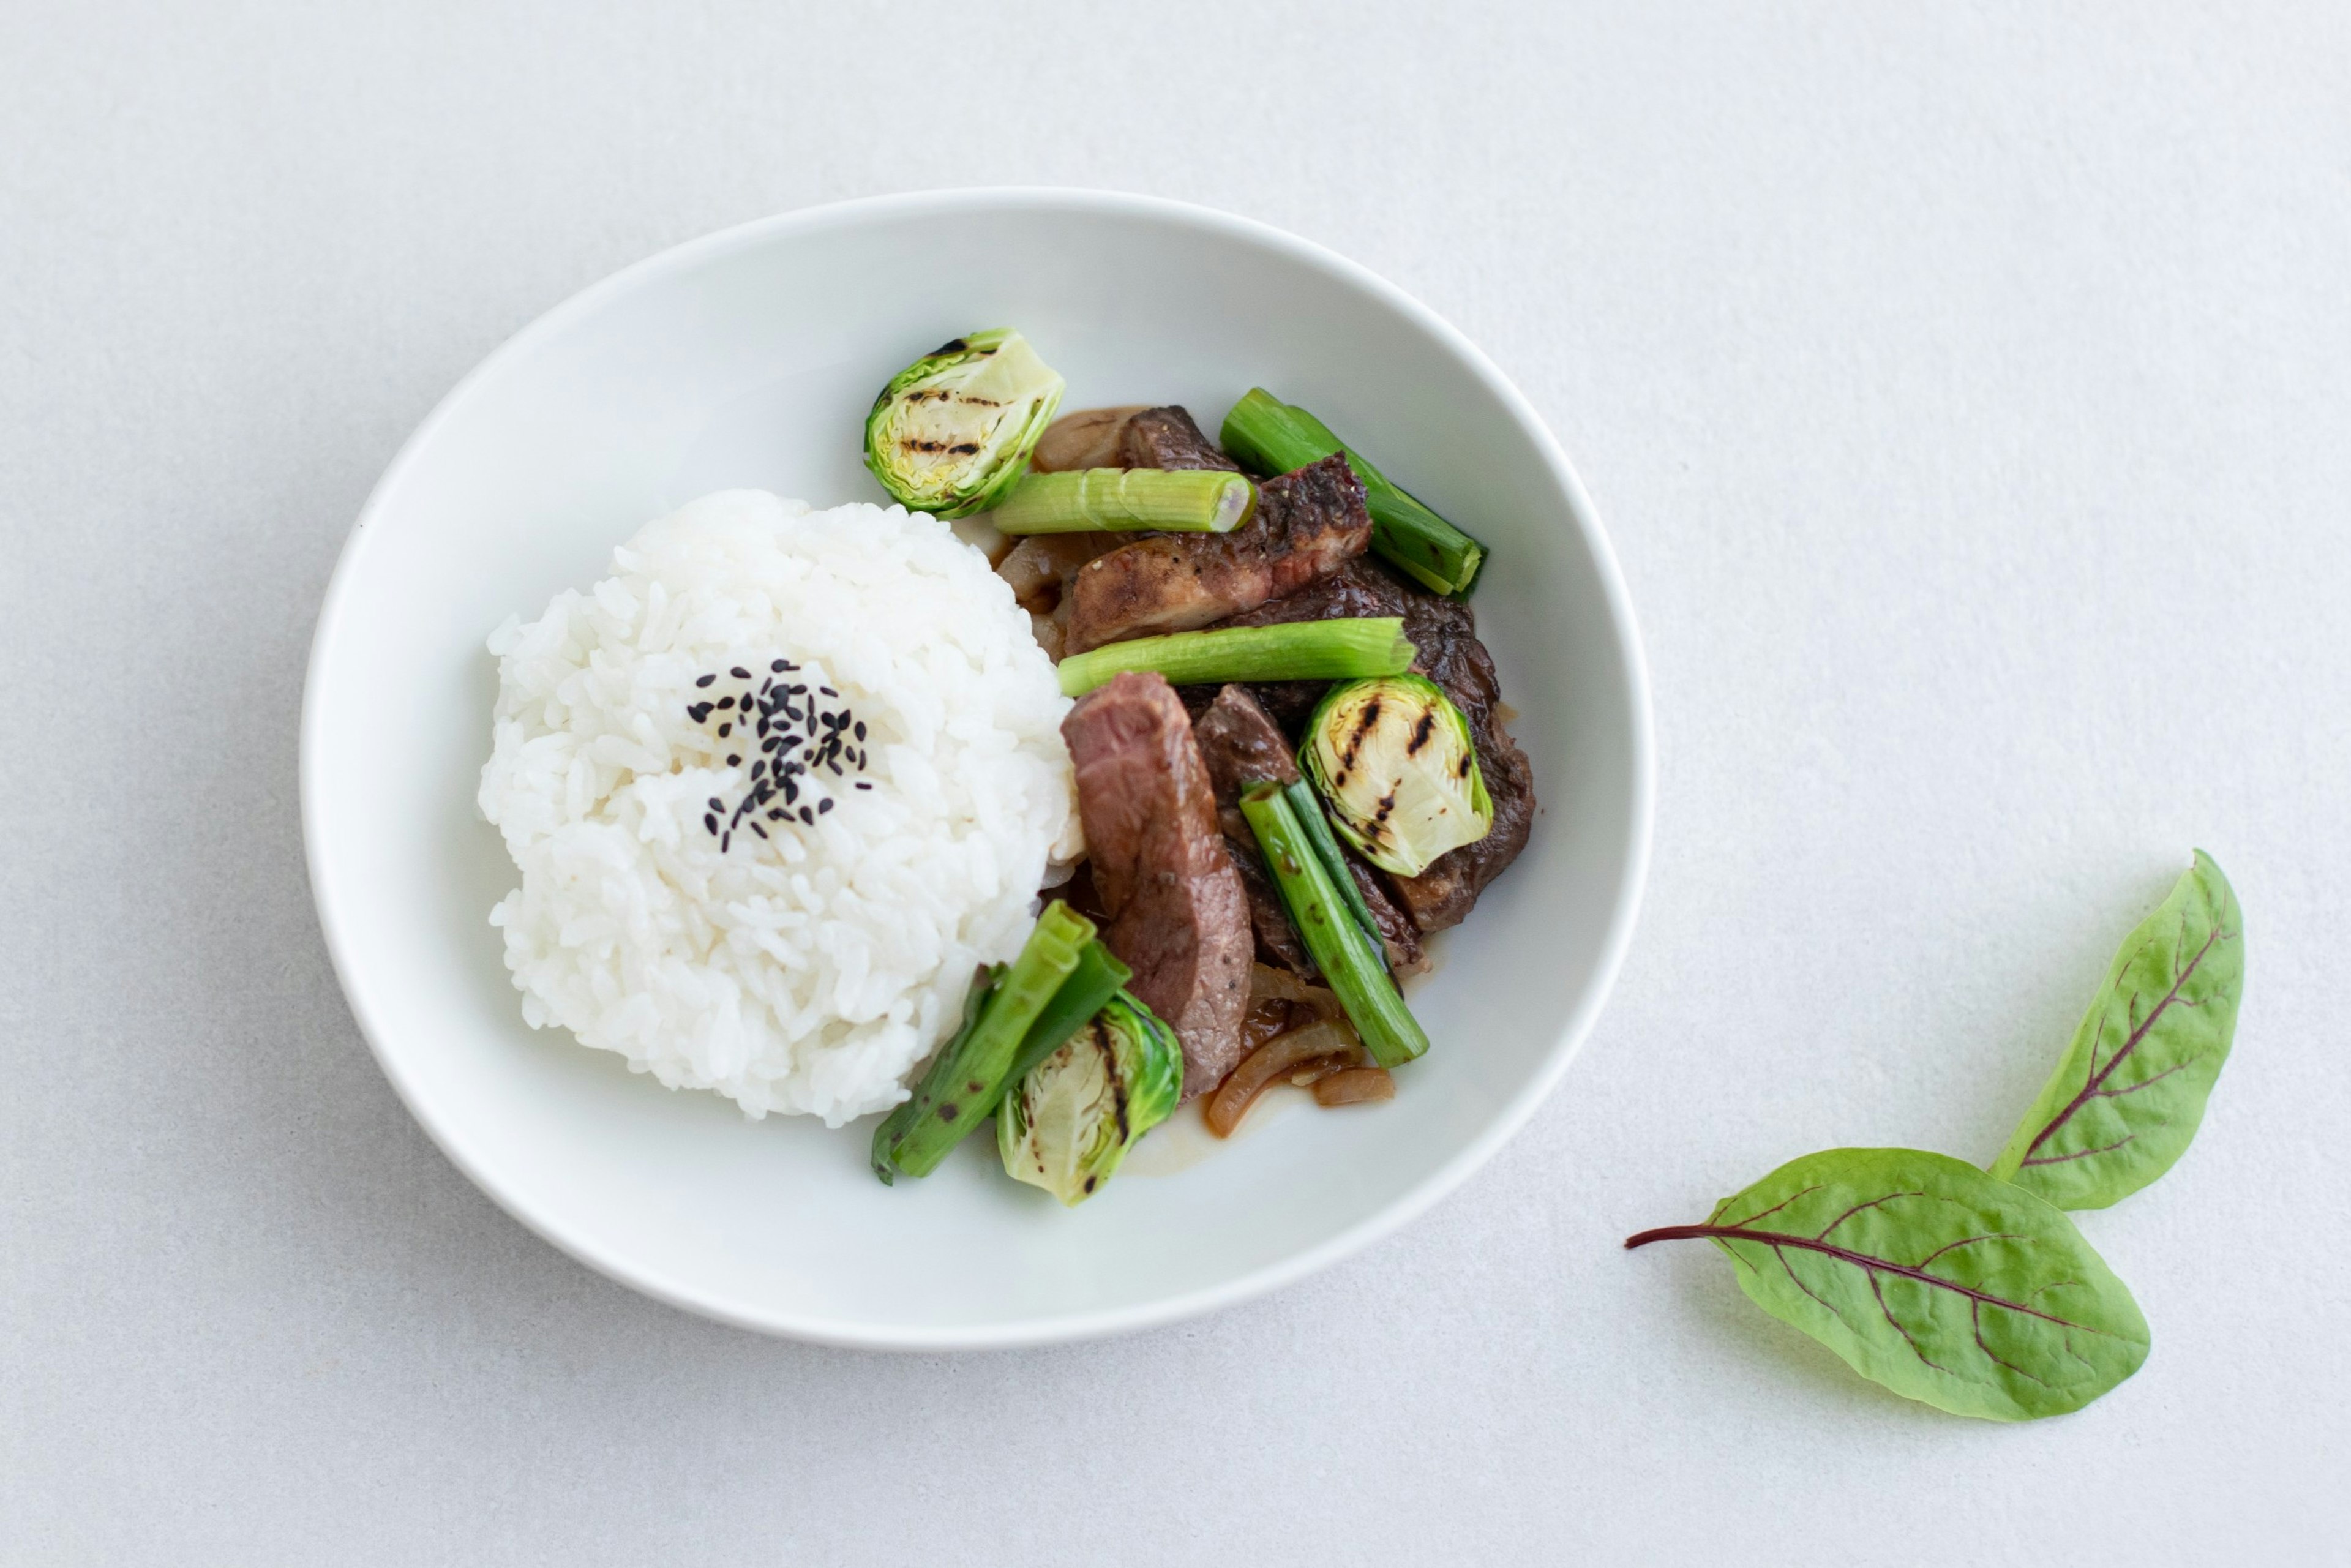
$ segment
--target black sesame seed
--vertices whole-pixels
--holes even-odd
[[[869,781],[861,779],[855,782],[854,788],[861,790],[870,790],[872,787]]]
[[[703,819],[706,831],[714,834],[719,831],[715,814],[705,813]]]
[[[764,772],[767,764],[763,759],[753,763],[750,778],[755,780],[758,779]]]
[[[739,766],[742,760],[740,754],[730,754],[726,759],[728,767]]]
[[[735,705],[736,700],[732,695],[719,699],[716,706],[720,710],[731,709]]]
[[[864,721],[859,719],[854,725],[854,735],[861,743],[867,738],[867,727]]]
[[[768,836],[764,827],[756,821],[750,824],[752,831],[763,840],[767,840]]]
[[[686,710],[689,717],[696,724],[705,722],[712,709],[713,705],[705,703],[690,706]]]
[[[723,802],[719,797],[709,797],[707,803],[711,810],[716,811],[724,810]]]
[[[812,825],[814,819],[814,814],[810,807],[802,806],[798,812],[804,825]]]
[[[781,808],[769,810],[766,814],[768,821],[777,821],[784,818],[785,812]]]
[[[826,696],[838,697],[839,694],[834,689],[828,686],[819,686],[820,692]]]
[[[796,781],[788,776],[784,782],[784,797],[788,805],[796,801],[799,794],[799,788]]]
[[[727,852],[731,843],[731,831],[722,835],[721,848],[723,853]]]
[[[770,664],[770,670],[775,673],[781,673],[790,667],[786,660],[777,659]]]
[[[835,803],[832,799],[827,798],[819,802],[817,808],[819,814],[823,814],[832,810]]]
[[[716,733],[719,738],[727,737],[730,734],[733,727],[729,724],[721,724]]]
[[[732,668],[729,673],[737,679],[748,679],[750,673],[747,669],[739,666]]]
[[[715,683],[717,676],[714,674],[705,674],[698,678],[694,684],[699,688],[706,688]]]

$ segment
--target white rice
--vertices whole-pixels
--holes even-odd
[[[587,591],[561,592],[536,622],[507,621],[488,642],[501,666],[492,751],[478,798],[521,871],[521,886],[492,910],[528,1024],[561,1027],[674,1088],[716,1089],[748,1113],[816,1113],[832,1125],[904,1100],[905,1082],[956,1024],[976,965],[1012,958],[1029,929],[1037,891],[1081,852],[1070,761],[1057,727],[1070,706],[1023,613],[983,555],[932,517],[859,503],[819,512],[764,492],[731,490],[695,501],[613,551],[613,574]],[[812,825],[767,821],[768,840],[738,829],[726,853],[703,820],[712,796],[736,806],[758,751],[687,715],[690,705],[744,687],[725,673],[740,666],[762,680],[779,657],[802,666],[789,680],[834,688],[867,726],[868,791],[821,770],[799,800],[835,801]]]

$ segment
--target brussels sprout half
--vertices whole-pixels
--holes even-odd
[[[1483,838],[1492,826],[1492,810],[1467,720],[1441,689],[1425,677],[1406,674],[1360,680],[1332,686],[1311,718],[1299,764],[1331,806],[1334,830],[1374,864],[1400,876],[1417,876],[1444,852]]]
[[[998,1147],[1008,1175],[1051,1193],[1066,1206],[1076,1206],[1107,1182],[1134,1143],[1174,1111],[1180,1099],[1184,1070],[1180,1046],[1171,1028],[1123,991],[1058,1050],[1044,1059],[1007,1094],[998,1108]]]
[[[954,340],[894,376],[875,400],[865,427],[865,463],[893,497],[909,508],[958,517],[993,507],[1026,471],[1030,452],[1055,415],[1064,387],[1063,378],[1042,362],[1019,332],[1002,328]]]

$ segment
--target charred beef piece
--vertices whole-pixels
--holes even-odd
[[[1240,472],[1239,467],[1202,433],[1186,410],[1177,404],[1141,410],[1125,420],[1121,434],[1120,455],[1124,467]]]
[[[1413,668],[1442,686],[1470,724],[1483,778],[1494,807],[1494,824],[1486,838],[1447,852],[1418,877],[1386,879],[1421,932],[1431,933],[1461,923],[1483,890],[1523,850],[1536,806],[1530,764],[1498,716],[1500,685],[1489,654],[1476,634],[1474,614],[1468,606],[1426,593],[1369,559],[1356,559],[1297,593],[1229,618],[1223,625],[1259,625],[1352,616],[1402,616],[1405,635],[1418,650]],[[1274,717],[1293,727],[1303,723],[1328,683],[1293,682],[1257,687],[1256,694]]]
[[[1196,717],[1194,727],[1217,798],[1219,820],[1241,872],[1262,961],[1285,967],[1310,979],[1319,972],[1297,933],[1262,858],[1255,835],[1237,807],[1240,793],[1255,781],[1270,780],[1286,785],[1299,780],[1291,743],[1244,686],[1228,684]],[[1401,973],[1416,973],[1426,965],[1415,922],[1396,906],[1374,870],[1346,851],[1347,864],[1380,930],[1389,966]]]
[[[1134,973],[1127,989],[1176,1030],[1184,1049],[1186,1098],[1214,1090],[1240,1058],[1240,1022],[1247,1007],[1253,945],[1247,897],[1218,825],[1211,784],[1183,706],[1163,676],[1127,672],[1082,698],[1063,720],[1062,732],[1071,754],[1094,890],[1109,920],[1102,940]]]
[[[1071,653],[1133,637],[1200,628],[1297,591],[1365,551],[1373,530],[1361,482],[1340,455],[1260,485],[1258,512],[1249,523],[1228,535],[1152,534],[1089,561],[1072,575],[1065,599],[1065,647]]]
[[[1398,904],[1384,874],[1360,858],[1352,848],[1342,843],[1342,852],[1352,877],[1363,895],[1381,936],[1383,950],[1391,970],[1399,977],[1420,974],[1428,967],[1421,930],[1414,916]]]

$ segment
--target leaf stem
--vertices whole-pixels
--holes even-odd
[[[1657,1240],[1710,1239],[1750,1241],[1777,1250],[1784,1246],[1816,1252],[1861,1269],[1871,1274],[1888,1273],[1945,1290],[1980,1304],[1997,1306],[2068,1328],[2080,1328],[2091,1333],[2105,1332],[1932,1274],[1920,1267],[1896,1263],[1810,1237],[1750,1229],[1744,1227],[1701,1224],[1663,1228],[1635,1234],[1624,1243],[1628,1249]]]
[[[1671,1240],[1706,1239],[1719,1233],[1717,1228],[1702,1225],[1687,1225],[1659,1228],[1643,1231],[1626,1239],[1624,1244],[1625,1249],[1632,1249],[1656,1242]]]

